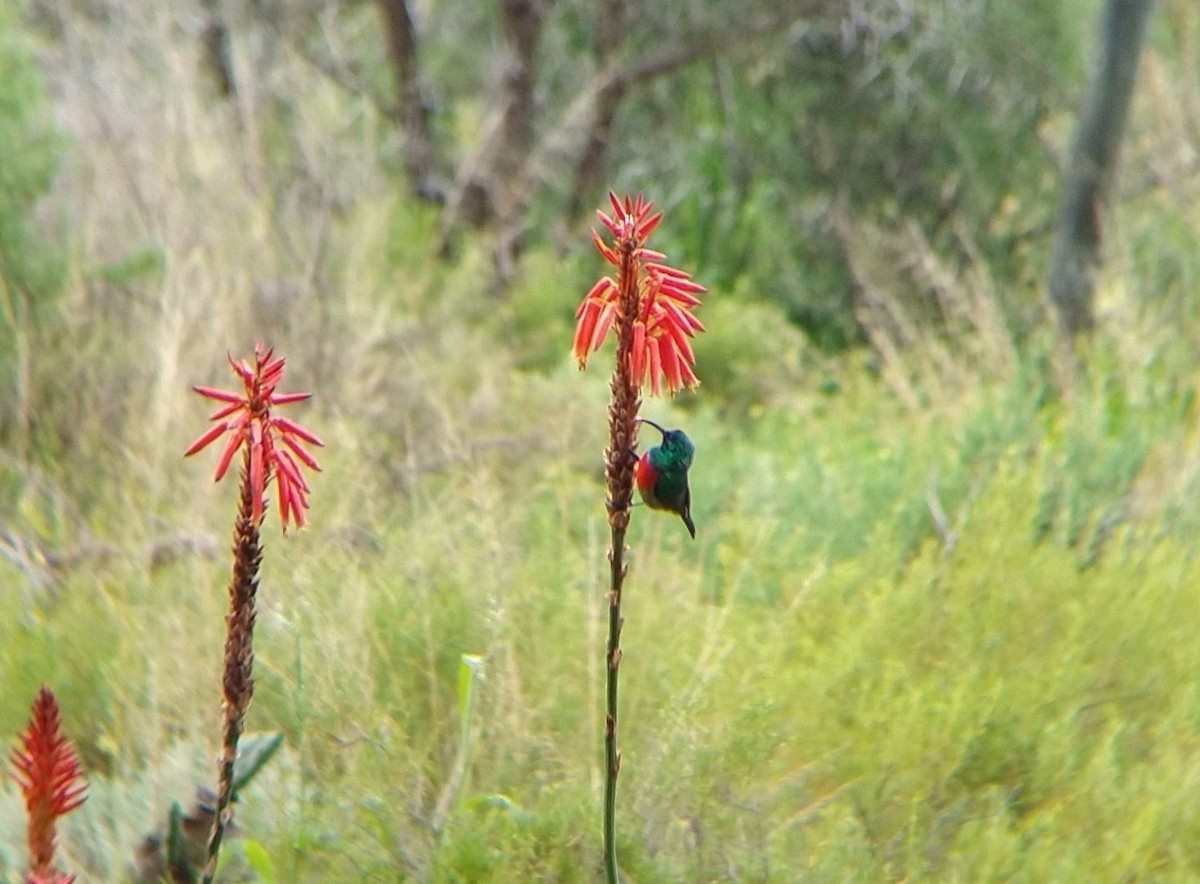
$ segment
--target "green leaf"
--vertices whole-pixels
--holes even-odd
[[[243,736],[239,744],[239,751],[234,767],[232,794],[235,801],[241,789],[247,785],[282,745],[284,737],[281,731],[268,734],[252,734]]]
[[[186,858],[184,840],[182,829],[183,808],[179,801],[174,801],[171,806],[169,813],[167,838],[166,840],[167,866],[171,873],[173,880],[192,882],[196,880],[196,873]]]
[[[273,863],[267,850],[261,842],[254,840],[246,839],[241,842],[242,849],[246,860],[251,869],[262,884],[274,884],[278,880]]]
[[[467,743],[469,738],[473,699],[473,691],[475,680],[483,677],[484,659],[481,655],[467,654],[462,654],[458,677],[458,686],[457,691],[460,714],[460,738],[464,747]]]
[[[492,810],[501,811],[507,814],[520,823],[528,823],[538,818],[536,814],[520,806],[507,796],[499,793],[492,793],[477,796],[467,802],[466,807],[473,812],[480,812]]]
[[[166,268],[167,258],[165,251],[160,247],[148,247],[134,250],[119,261],[101,266],[97,272],[100,277],[109,282],[120,285],[127,285],[146,278],[161,277]]]

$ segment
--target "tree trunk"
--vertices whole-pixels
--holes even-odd
[[[625,0],[605,0],[597,5],[595,13],[595,37],[593,52],[596,68],[602,78],[602,84],[597,91],[587,135],[575,169],[575,183],[566,213],[568,224],[573,228],[597,197],[601,180],[606,171],[609,152],[618,110],[627,88],[627,81],[615,72],[607,73],[624,37],[628,16]]]
[[[499,0],[500,24],[507,50],[499,80],[499,101],[480,151],[461,169],[442,220],[437,251],[443,256],[449,253],[455,233],[465,228],[474,229],[493,228],[498,232],[495,253],[498,290],[502,290],[513,270],[521,239],[524,210],[528,196],[527,159],[533,150],[536,131],[536,54],[545,17],[552,0]]]
[[[437,154],[429,117],[429,105],[420,82],[417,39],[407,0],[379,0],[387,34],[388,48],[398,87],[397,122],[403,134],[405,171],[413,192],[420,197],[432,202],[444,201],[443,187],[438,183],[436,164]]]
[[[1094,270],[1100,262],[1101,212],[1115,170],[1148,19],[1154,0],[1106,0],[1102,15],[1102,34],[1082,109],[1066,177],[1048,282],[1049,296],[1063,334],[1070,338],[1093,327],[1092,299]]]
[[[217,0],[202,0],[201,4],[206,20],[201,35],[204,48],[204,57],[213,76],[220,95],[225,98],[233,96],[236,91],[236,82],[233,69],[230,32],[219,7]]]

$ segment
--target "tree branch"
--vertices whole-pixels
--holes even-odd
[[[407,0],[377,0],[386,28],[389,55],[397,82],[398,100],[394,117],[404,137],[404,165],[411,189],[415,194],[429,201],[440,202],[444,200],[443,188],[437,181],[437,165],[438,155],[430,121],[430,106],[421,83],[417,36]]]

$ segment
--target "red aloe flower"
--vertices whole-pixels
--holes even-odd
[[[612,192],[608,193],[614,212],[613,216],[597,211],[599,219],[616,240],[611,247],[593,230],[593,242],[604,259],[619,269],[620,282],[606,276],[595,284],[578,307],[573,353],[582,370],[590,353],[601,347],[622,308],[622,291],[626,285],[636,287],[637,302],[629,369],[636,385],[649,388],[654,395],[661,395],[664,384],[668,393],[699,384],[694,372],[695,357],[689,339],[705,327],[691,312],[701,303],[697,296],[707,289],[691,279],[690,274],[667,265],[665,254],[645,248],[645,242],[661,221],[662,213],[651,214],[653,205],[641,196],[621,200]]]
[[[57,702],[51,690],[43,685],[34,704],[30,724],[20,739],[21,745],[10,753],[13,775],[24,796],[28,819],[27,839],[30,855],[30,871],[27,880],[31,884],[69,884],[75,876],[59,873],[54,866],[56,819],[79,807],[85,800],[86,784],[83,780],[82,765],[70,741],[60,730],[61,721]]]
[[[303,528],[310,489],[301,470],[301,465],[320,472],[318,461],[304,448],[302,443],[319,446],[324,444],[318,437],[289,419],[272,415],[272,408],[309,399],[312,393],[277,393],[276,388],[282,379],[285,361],[283,357],[274,360],[272,351],[260,341],[255,346],[253,367],[244,360],[238,361],[228,356],[233,370],[243,383],[245,392],[239,393],[202,386],[192,388],[202,396],[226,403],[209,417],[217,423],[187,448],[185,456],[196,454],[227,432],[229,436],[218,462],[213,481],[223,478],[236,452],[248,446],[253,521],[262,522],[264,487],[274,478],[277,486],[281,519],[285,531],[289,521]]]

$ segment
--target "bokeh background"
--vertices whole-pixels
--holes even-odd
[[[588,234],[607,189],[644,194],[666,213],[653,244],[706,285],[695,392],[645,403],[643,413],[694,438],[693,543],[676,518],[635,510],[624,612],[619,857],[631,881],[1194,880],[1200,875],[1200,754],[1197,358],[1200,335],[1200,8],[1191,0],[1160,0],[1141,39],[1116,41],[1139,57],[1117,168],[1094,212],[1101,229],[1089,334],[1065,338],[1046,293],[1075,137],[1109,12],[1130,0],[751,0],[421,2],[6,0],[0,16],[0,734],[18,734],[40,684],[53,687],[88,771],[90,800],[63,825],[59,865],[85,881],[130,880],[138,844],[214,776],[234,485],[211,483],[215,454],[183,460],[211,410],[191,385],[230,386],[226,355],[247,356],[260,338],[288,358],[287,387],[315,393],[291,415],[325,439],[308,528],[283,537],[268,514],[251,731],[283,733],[284,745],[242,797],[227,881],[593,881],[599,877],[606,526],[602,472],[609,350],[580,374],[569,355],[576,303],[605,270]],[[26,864],[20,796],[0,784],[0,875],[17,882]]]

